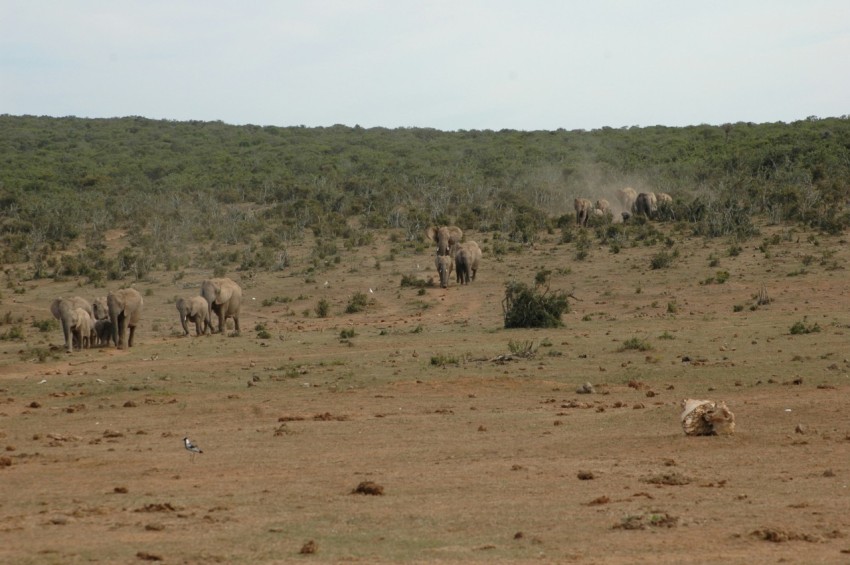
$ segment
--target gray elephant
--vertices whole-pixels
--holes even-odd
[[[142,314],[143,300],[141,294],[132,287],[111,292],[107,296],[107,303],[110,321],[112,325],[112,336],[117,348],[122,349],[133,346],[135,330]]]
[[[92,308],[88,301],[77,296],[69,299],[61,298],[55,299],[51,304],[51,312],[56,319],[60,321],[64,335],[66,351],[70,352],[75,345],[80,346],[81,342],[79,341],[77,328],[80,323],[79,317],[76,311],[78,308],[90,313]]]
[[[242,288],[230,278],[215,278],[202,281],[200,296],[207,300],[209,305],[208,318],[205,326],[210,328],[211,333],[215,333],[212,324],[212,316],[214,312],[217,316],[219,321],[218,333],[223,333],[227,318],[233,318],[236,332],[240,333],[239,319],[242,297]]]
[[[113,326],[109,318],[104,319],[99,319],[95,320],[94,325],[95,343],[99,346],[104,346],[109,344],[113,336]]]
[[[610,213],[611,208],[608,199],[598,199],[595,205],[594,214],[600,216],[605,216]]]
[[[454,260],[450,255],[437,255],[435,259],[435,264],[439,275],[441,288],[448,288],[449,278],[453,270]]]
[[[625,187],[617,191],[617,198],[622,208],[622,212],[626,212],[630,214],[634,213],[634,207],[637,197],[637,193],[633,187]]]
[[[653,218],[657,211],[657,198],[655,194],[651,192],[646,193],[639,193],[635,202],[635,215],[643,215],[649,218]]]
[[[483,253],[477,243],[472,240],[458,246],[455,256],[455,263],[456,279],[458,284],[467,284],[475,280],[480,261]]]
[[[459,244],[463,236],[462,230],[456,226],[443,226],[439,227],[431,226],[426,229],[426,237],[430,240],[436,242],[438,247],[437,251],[437,255],[449,255],[452,249],[455,245]]]
[[[92,308],[91,313],[95,321],[109,318],[108,305],[106,296],[102,296],[94,299],[92,303]]]
[[[196,331],[196,335],[201,335],[206,333],[206,328],[209,324],[207,323],[209,319],[209,304],[203,296],[193,296],[188,298],[179,298],[176,302],[176,308],[179,313],[181,324],[184,330],[184,335],[189,335],[188,321],[194,322]]]
[[[593,213],[593,204],[589,199],[583,198],[576,198],[574,201],[574,206],[576,214],[576,222],[579,226],[586,227],[589,216]]]

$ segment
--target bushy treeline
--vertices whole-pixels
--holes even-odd
[[[217,242],[246,245],[241,256],[232,257],[237,265],[269,268],[282,263],[286,242],[309,228],[320,238],[364,237],[361,231],[371,228],[398,228],[410,239],[419,239],[427,224],[449,222],[473,229],[499,232],[507,241],[526,242],[571,210],[574,196],[603,197],[624,186],[673,194],[677,204],[669,218],[691,223],[696,234],[748,236],[748,218],[759,214],[775,222],[802,222],[830,232],[841,231],[849,221],[844,207],[850,197],[850,118],[811,118],[793,123],[705,125],[681,128],[657,127],[565,131],[442,131],[418,128],[385,129],[336,126],[325,128],[233,126],[218,122],[172,122],[133,117],[108,119],[57,118],[1,115],[0,120],[0,230],[6,262],[28,260],[44,265],[55,249],[81,237],[96,252],[107,228],[123,228],[133,235],[133,245],[146,250],[143,256],[130,252],[99,269],[116,276],[156,266],[173,267],[193,260],[180,249],[192,243]],[[50,269],[72,271],[75,266],[50,264]]]

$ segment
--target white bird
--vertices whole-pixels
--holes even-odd
[[[185,449],[191,453],[192,461],[196,453],[203,453],[203,451],[187,437],[183,438]]]

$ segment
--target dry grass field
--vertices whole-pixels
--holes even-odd
[[[194,294],[209,271],[156,272],[135,285],[146,301],[135,348],[98,348],[65,354],[60,329],[41,331],[31,323],[50,319],[49,302],[56,296],[96,297],[119,284],[96,289],[80,281],[25,280],[21,266],[5,265],[0,317],[0,563],[340,563],[456,562],[475,563],[850,563],[850,247],[845,239],[776,226],[763,226],[761,235],[733,250],[729,242],[668,233],[678,255],[666,269],[649,268],[664,245],[623,247],[618,254],[594,243],[586,260],[577,261],[575,243],[560,243],[560,234],[546,234],[532,247],[497,258],[489,234],[466,234],[485,250],[476,282],[446,289],[400,286],[401,277],[435,278],[431,248],[404,246],[380,232],[367,248],[339,251],[340,260],[308,273],[311,238],[289,247],[290,266],[278,273],[227,273],[245,289],[241,336],[183,337],[173,299]],[[505,329],[501,302],[509,279],[531,284],[540,270],[550,270],[550,289],[573,293],[562,329]],[[737,418],[733,436],[685,437],[679,421],[680,401],[688,397],[725,401]],[[357,291],[371,299],[365,311],[346,315],[345,307]],[[186,434],[205,451],[193,457],[182,446]],[[330,305],[327,318],[315,315],[322,299]],[[772,302],[754,306],[763,286]],[[593,394],[576,393],[585,381],[593,384]]]

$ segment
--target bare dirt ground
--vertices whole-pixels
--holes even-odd
[[[435,277],[431,247],[414,249],[377,234],[375,244],[355,251],[340,247],[340,260],[308,272],[311,240],[289,247],[291,265],[279,273],[228,273],[245,288],[241,336],[182,337],[173,297],[193,295],[210,271],[158,272],[137,284],[146,304],[135,347],[123,352],[109,347],[65,354],[60,329],[42,333],[31,321],[48,320],[50,299],[61,295],[94,298],[119,284],[98,290],[81,281],[27,281],[19,265],[6,265],[0,316],[0,472],[0,563],[54,563],[475,562],[628,563],[850,563],[850,336],[850,251],[846,239],[769,226],[732,256],[729,242],[669,233],[679,255],[667,269],[650,270],[650,261],[663,247],[627,246],[617,254],[595,245],[586,261],[575,261],[575,246],[543,233],[537,245],[497,259],[488,234],[469,234],[485,251],[478,279],[468,287],[414,289],[400,286],[401,276]],[[563,329],[504,330],[501,303],[509,279],[531,284],[540,269],[551,269],[551,288],[575,294]],[[723,400],[736,415],[737,431],[730,437],[685,437],[679,422],[679,402],[687,397]],[[363,292],[373,301],[364,313],[343,313],[353,293]],[[205,451],[193,458],[182,446],[187,434]],[[763,284],[773,302],[751,310]],[[323,298],[331,304],[328,318],[317,318],[314,307]],[[651,346],[647,351],[622,348],[631,337]],[[535,354],[504,360],[512,346]],[[575,392],[585,381],[594,384],[594,395]],[[23,328],[24,339],[9,339],[14,326]],[[41,363],[35,358],[52,346],[54,352]],[[792,335],[795,323],[811,332]]]

